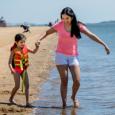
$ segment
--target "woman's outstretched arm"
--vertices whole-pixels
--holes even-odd
[[[110,50],[108,46],[97,36],[89,30],[86,28],[85,28],[83,32],[81,33],[83,33],[90,38],[96,42],[104,46],[105,49],[107,54],[111,53],[110,52]]]
[[[40,39],[40,41],[47,37],[47,36],[56,32],[56,30],[52,28],[48,29],[45,33]]]

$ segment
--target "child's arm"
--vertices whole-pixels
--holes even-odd
[[[11,71],[11,73],[15,73],[15,71],[12,65],[14,54],[13,50],[10,55],[8,64]]]
[[[41,42],[36,42],[35,45],[35,49],[32,50],[28,49],[29,52],[34,54],[38,51],[40,43]]]

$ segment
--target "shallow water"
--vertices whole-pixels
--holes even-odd
[[[99,26],[89,26],[90,30],[94,32],[99,36],[108,44],[111,49],[111,53],[108,57],[105,53],[103,47],[96,44],[90,40],[88,40],[84,35],[83,37],[79,42],[79,50],[80,54],[79,58],[81,71],[81,85],[78,94],[78,98],[80,102],[80,108],[78,109],[73,108],[71,98],[70,100],[71,94],[72,80],[70,74],[69,77],[68,90],[67,103],[67,107],[65,110],[61,108],[61,103],[60,90],[59,92],[60,86],[60,81],[59,76],[56,69],[55,68],[51,71],[49,79],[43,84],[42,89],[39,95],[39,100],[37,100],[32,104],[36,106],[36,107],[33,112],[34,115],[115,115],[115,51],[115,44],[114,46],[115,40],[115,27],[111,27],[101,26],[97,25]]]

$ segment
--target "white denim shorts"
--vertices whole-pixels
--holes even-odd
[[[69,66],[73,65],[77,65],[78,66],[79,65],[78,56],[71,56],[65,55],[61,53],[56,52],[55,59],[56,66],[57,65],[71,65]]]

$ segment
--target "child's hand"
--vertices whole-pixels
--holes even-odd
[[[15,69],[12,68],[11,71],[12,74],[16,73]]]
[[[41,42],[36,42],[35,45],[37,47],[39,47],[40,43]]]

